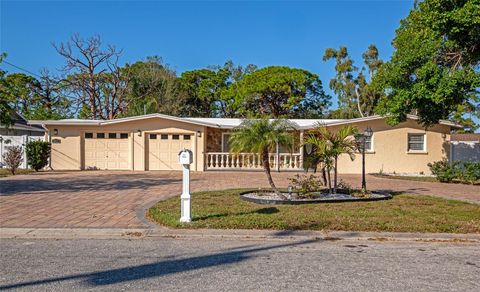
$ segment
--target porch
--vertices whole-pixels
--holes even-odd
[[[228,141],[230,137],[231,130],[223,129],[208,128],[206,138],[206,151],[204,159],[205,166],[204,170],[263,170],[262,160],[259,154],[251,153],[241,153],[235,154],[229,152],[229,145]],[[298,140],[294,149],[285,149],[279,144],[276,151],[269,154],[269,160],[271,171],[302,171],[304,159],[303,148],[298,146],[303,144],[304,131],[300,131],[296,133]]]

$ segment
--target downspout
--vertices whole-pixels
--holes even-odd
[[[300,153],[299,164],[298,168],[304,169],[303,165],[304,159],[304,130],[301,130],[300,133],[300,146],[299,151]]]

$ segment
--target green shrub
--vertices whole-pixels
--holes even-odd
[[[480,180],[480,163],[470,162],[464,162],[463,165],[463,170],[461,173],[462,177],[461,178],[462,181],[465,181],[473,184]]]
[[[48,160],[50,156],[50,143],[42,141],[36,141],[34,140],[27,143],[26,147],[27,163],[36,171],[37,171],[43,168],[48,164]]]
[[[297,174],[292,178],[288,178],[291,182],[291,184],[296,192],[298,192],[298,197],[301,198],[305,198],[310,197],[312,192],[320,191],[323,184],[322,183],[320,179],[314,175],[301,175]]]
[[[466,162],[456,161],[450,164],[446,159],[441,161],[437,161],[433,163],[429,163],[428,165],[433,175],[441,182],[457,182],[473,184],[477,183],[480,179],[480,163],[470,162]]]
[[[441,161],[437,161],[433,163],[429,163],[428,165],[433,175],[441,182],[452,182],[455,177],[456,179],[455,168],[455,164],[458,162],[455,162],[451,165],[447,160],[443,160]]]

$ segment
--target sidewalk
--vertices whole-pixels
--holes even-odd
[[[394,242],[403,241],[426,242],[471,243],[480,244],[480,234],[423,233],[366,232],[342,231],[326,231],[254,230],[219,230],[205,229],[201,230],[157,228],[153,229],[146,229],[138,228],[134,229],[116,228],[0,228],[0,239],[141,239],[171,238],[176,239],[210,239],[215,238],[229,240],[259,240],[278,241],[309,240],[314,239],[318,240],[337,241],[343,240],[354,241],[377,241]]]

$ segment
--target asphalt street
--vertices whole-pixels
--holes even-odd
[[[35,239],[31,240],[5,239],[0,240],[0,289],[14,289],[32,291],[110,290],[160,291],[376,291],[480,291],[480,245],[463,243],[382,242],[374,241],[322,241],[316,240],[294,241],[262,241],[254,240],[147,238],[146,239],[62,240]]]

